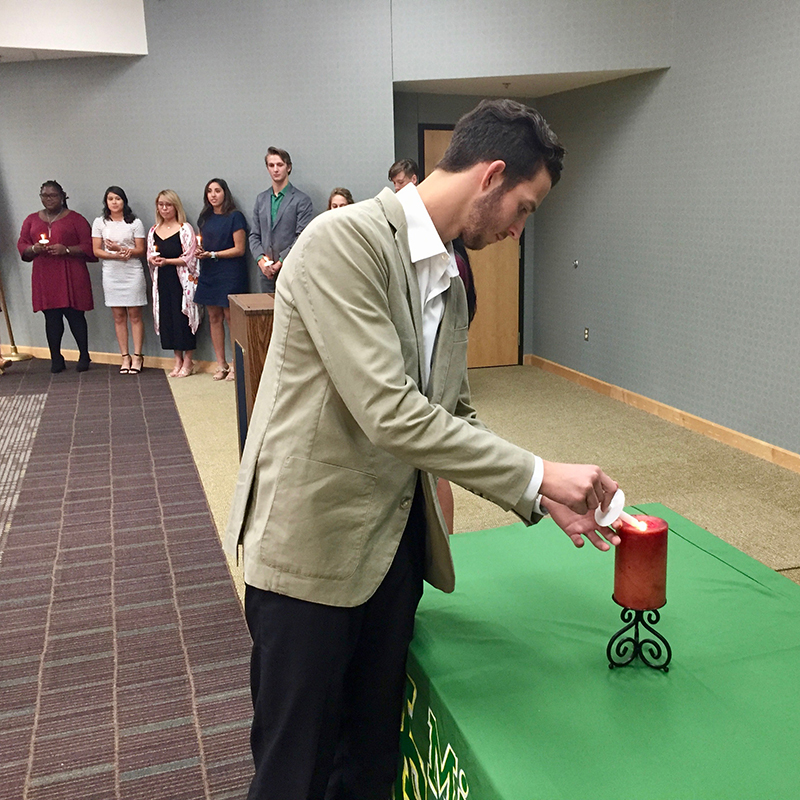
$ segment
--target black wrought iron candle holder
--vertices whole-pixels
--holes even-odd
[[[607,646],[607,656],[610,669],[626,666],[632,663],[637,657],[649,667],[668,672],[672,654],[671,648],[666,638],[653,627],[660,621],[660,615],[658,609],[638,610],[623,608],[621,618],[625,625],[611,637]]]

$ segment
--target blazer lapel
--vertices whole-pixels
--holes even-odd
[[[406,279],[408,299],[412,312],[412,317],[416,335],[418,353],[421,359],[424,350],[421,299],[416,271],[410,260],[407,238],[404,229],[394,234],[401,255]]]
[[[421,379],[421,364],[424,352],[421,299],[416,271],[411,261],[408,243],[406,218],[401,205],[391,190],[387,188],[381,191],[377,198],[383,208],[388,221],[394,230],[394,237],[403,267],[406,283],[407,298],[411,309],[417,347],[417,356],[419,373],[417,377],[418,383]]]
[[[445,304],[443,316],[439,326],[434,347],[431,369],[431,374],[428,384],[426,395],[432,403],[440,403],[445,387],[445,379],[448,373],[452,354],[454,339],[453,335],[456,324],[456,305],[452,291],[453,281],[461,279],[452,277],[450,287],[444,294],[444,300]]]

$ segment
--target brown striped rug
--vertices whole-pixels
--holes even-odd
[[[248,738],[251,709],[248,686],[249,637],[206,500],[164,373],[147,369],[137,376],[120,376],[116,368],[97,364],[81,375],[73,369],[51,376],[48,362],[37,360],[12,365],[0,381],[0,797],[28,800],[221,800],[245,797],[252,769]]]

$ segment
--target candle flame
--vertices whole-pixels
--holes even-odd
[[[640,520],[630,515],[623,511],[620,515],[620,520],[641,532],[646,532],[648,527],[646,522],[644,520]]]

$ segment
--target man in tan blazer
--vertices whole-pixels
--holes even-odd
[[[547,510],[579,547],[585,537],[602,550],[610,546],[597,532],[592,510],[606,506],[618,485],[597,466],[548,463],[486,429],[471,408],[466,368],[467,314],[465,293],[448,243],[458,235],[474,250],[522,232],[524,224],[560,176],[563,149],[538,112],[511,101],[486,101],[459,121],[445,159],[425,181],[316,218],[301,235],[287,259],[277,289],[272,337],[246,443],[225,542],[228,553],[244,543],[245,611],[254,643],[251,670],[254,717],[251,740],[256,768],[250,799],[387,798],[396,772],[406,655],[423,578],[442,591],[453,591],[455,579],[447,535],[435,491],[436,475],[457,483],[534,523]],[[613,530],[599,531],[614,545],[618,540]]]

